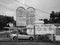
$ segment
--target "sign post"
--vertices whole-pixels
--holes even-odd
[[[18,41],[18,27],[25,26],[26,24],[26,19],[25,12],[25,8],[23,7],[18,7],[16,10],[16,21],[17,33],[17,43]]]
[[[34,41],[36,39],[35,34],[35,26],[34,25],[35,21],[35,8],[31,7],[29,7],[27,8],[28,14],[26,16],[27,20],[26,23],[27,21],[27,26],[32,25],[34,26],[34,36]]]

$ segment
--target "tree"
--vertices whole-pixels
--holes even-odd
[[[48,19],[44,19],[44,24],[48,24],[49,20],[48,22]]]
[[[53,10],[52,13],[50,15],[49,23],[54,23],[55,17],[55,12]]]
[[[14,23],[14,18],[12,17],[0,15],[0,31],[4,29],[4,27],[8,26],[7,25],[7,23],[11,22]]]
[[[49,23],[60,23],[60,12],[56,12],[56,14],[53,10],[51,14],[50,13],[50,18]]]

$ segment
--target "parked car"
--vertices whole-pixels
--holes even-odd
[[[13,40],[22,39],[26,39],[33,40],[34,38],[34,36],[33,35],[29,35],[24,33],[17,33],[19,34],[15,33],[11,33],[10,36],[11,39]]]
[[[49,40],[49,35],[38,35],[38,40],[45,41],[49,41],[50,39]]]

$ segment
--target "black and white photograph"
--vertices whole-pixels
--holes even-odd
[[[0,45],[60,45],[60,0],[0,0]]]

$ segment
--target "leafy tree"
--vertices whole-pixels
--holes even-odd
[[[51,14],[50,13],[50,18],[49,23],[60,23],[60,12],[56,12],[56,14],[53,10]]]
[[[10,22],[13,23],[14,23],[14,18],[12,17],[0,15],[0,31],[4,29],[4,27],[5,27],[9,26],[6,24]]]
[[[48,24],[49,20],[48,22],[48,19],[44,19],[44,24]]]

